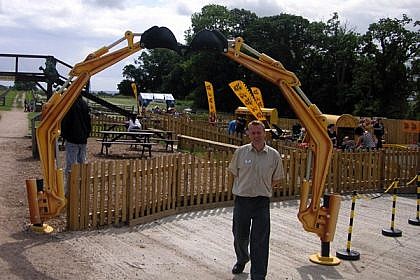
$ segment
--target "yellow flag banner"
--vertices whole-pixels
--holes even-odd
[[[217,116],[216,115],[216,108],[215,104],[213,87],[211,83],[207,81],[205,81],[205,86],[207,94],[209,107],[209,115],[213,117]]]
[[[230,83],[228,84],[241,101],[244,104],[257,120],[264,122],[266,121],[266,119],[263,114],[260,108],[254,99],[251,93],[243,82],[239,80]]]
[[[263,97],[262,99],[262,94],[259,88],[255,87],[251,87],[251,91],[255,100],[257,104],[260,108],[264,108]]]
[[[137,106],[137,113],[140,114],[140,106],[138,97],[137,88],[136,84],[134,83],[135,82],[131,83],[131,85],[133,92],[136,102]]]

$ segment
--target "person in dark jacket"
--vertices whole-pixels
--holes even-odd
[[[65,185],[65,193],[67,194],[68,190],[67,183],[68,176],[71,170],[72,163],[82,163],[86,162],[87,140],[91,131],[91,122],[88,105],[79,94],[78,97],[61,122],[61,135],[65,141],[66,159],[65,176],[66,180]]]

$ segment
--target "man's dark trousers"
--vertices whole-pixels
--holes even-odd
[[[233,215],[233,224],[234,246],[237,258],[237,262],[243,264],[251,260],[251,279],[255,280],[264,279],[267,272],[269,249],[270,221],[270,217],[269,198],[264,196],[252,197],[246,197],[236,196],[235,199]],[[250,244],[250,254],[248,254],[248,244]]]

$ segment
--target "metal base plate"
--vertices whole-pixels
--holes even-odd
[[[30,226],[31,230],[37,233],[48,234],[54,231],[53,227],[52,227],[47,224],[43,224],[42,226],[32,225]]]
[[[347,249],[344,249],[336,251],[336,256],[341,259],[346,260],[359,260],[360,258],[360,253],[356,251],[352,250],[348,251]]]
[[[340,264],[341,261],[336,257],[323,257],[319,255],[319,253],[312,255],[309,257],[310,261],[311,261],[318,264],[325,265],[334,266]]]
[[[382,229],[382,233],[384,236],[395,237],[401,237],[402,235],[402,231],[398,229],[392,229],[394,230],[388,229]]]
[[[412,219],[410,219],[409,218],[408,223],[412,225],[416,225],[419,226],[420,224],[420,219],[416,218]]]

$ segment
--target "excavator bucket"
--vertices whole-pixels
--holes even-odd
[[[164,27],[153,26],[144,32],[141,36],[140,43],[141,47],[149,49],[160,48],[165,48],[170,49],[180,54],[180,48],[174,35],[168,28]]]
[[[205,29],[200,31],[195,35],[190,44],[189,49],[191,51],[198,51],[202,50],[222,52],[228,52],[228,42],[226,38],[220,31],[216,30],[207,30]]]

